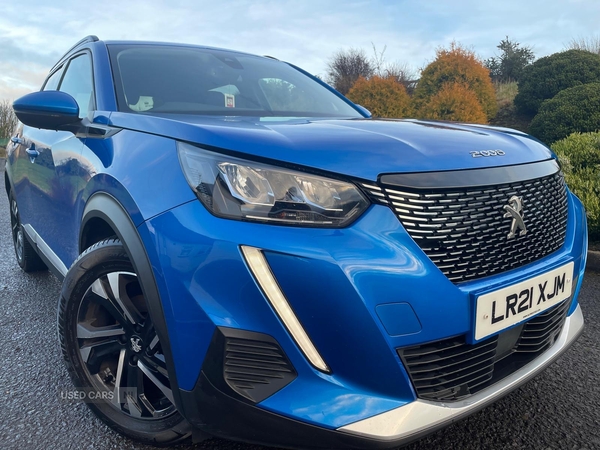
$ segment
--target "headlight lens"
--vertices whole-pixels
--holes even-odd
[[[212,152],[184,143],[177,143],[180,162],[187,181],[203,204],[215,215],[228,218],[321,227],[342,227],[355,220],[370,204],[353,184],[239,159]]]

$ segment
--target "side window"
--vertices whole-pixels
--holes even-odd
[[[59,82],[60,82],[61,76],[63,72],[64,66],[62,66],[49,77],[46,82],[43,89],[45,91],[57,90]]]
[[[89,55],[85,54],[76,57],[70,61],[60,86],[60,91],[70,94],[75,99],[79,106],[80,112],[80,118],[86,117],[89,111],[94,110],[94,102],[93,81],[91,61]]]

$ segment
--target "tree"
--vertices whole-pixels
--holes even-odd
[[[361,76],[356,82],[347,95],[350,100],[370,110],[373,116],[377,117],[398,118],[408,117],[411,113],[410,98],[404,86],[391,77],[385,78],[375,75],[368,80]]]
[[[345,51],[343,50],[338,51],[331,59],[328,64],[328,82],[337,90],[345,96],[359,77],[369,78],[374,73],[374,69],[369,59],[362,49],[351,49]]]
[[[429,98],[426,103],[422,105],[417,114],[419,118],[438,120],[445,120],[476,123],[487,123],[487,117],[478,99],[476,94],[468,85],[457,82],[451,82],[443,84],[439,91]]]
[[[414,98],[415,104],[419,110],[448,83],[458,83],[469,90],[473,91],[488,120],[496,114],[498,108],[494,89],[488,70],[474,52],[463,47],[457,43],[453,42],[449,49],[439,48],[436,52],[436,59],[425,68],[415,90]]]
[[[568,88],[589,83],[600,82],[600,56],[583,50],[569,50],[544,57],[539,59],[524,69],[519,85],[518,93],[514,101],[518,111],[531,117],[535,115],[544,100],[551,99],[561,91]]]
[[[506,36],[497,47],[500,51],[500,54],[485,61],[485,66],[489,69],[492,80],[498,82],[519,81],[525,67],[532,63],[535,58],[533,51],[528,45],[523,47],[517,42],[512,41]]]
[[[16,127],[18,120],[14,113],[11,102],[4,100],[0,102],[0,140],[5,139],[10,137]]]

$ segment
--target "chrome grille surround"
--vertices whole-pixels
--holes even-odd
[[[381,191],[377,191],[373,185],[361,184],[375,203],[390,205],[408,233],[431,260],[452,282],[457,283],[473,280],[514,269],[543,258],[559,249],[565,242],[567,219],[567,191],[563,176],[557,165],[554,173],[538,178],[507,183],[472,187],[401,187],[381,184]],[[522,197],[524,220],[527,230],[527,234],[508,240],[512,219],[504,217],[504,207],[512,196]],[[380,192],[385,193],[385,200],[381,197]]]

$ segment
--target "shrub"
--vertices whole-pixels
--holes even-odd
[[[583,50],[570,50],[541,58],[524,69],[519,85],[519,92],[515,98],[515,104],[520,112],[532,116],[537,113],[543,101],[552,98],[562,90],[579,85],[600,81],[600,56]]]
[[[487,117],[474,91],[464,84],[455,82],[443,84],[440,90],[430,98],[418,111],[418,117],[426,119],[445,120],[476,123],[487,123]]]
[[[489,71],[477,57],[474,52],[466,49],[453,42],[449,50],[441,48],[436,51],[436,59],[424,69],[415,91],[414,100],[418,110],[423,106],[448,83],[459,83],[475,93],[477,99],[488,119],[492,118],[497,112],[497,106],[494,88],[490,76]]]
[[[529,132],[536,137],[547,143],[551,143],[567,136],[574,132],[588,132],[600,130],[600,83],[591,83],[566,89],[560,92],[553,98],[543,102],[538,113],[534,118],[530,126]]]
[[[582,201],[587,211],[589,234],[591,240],[600,240],[600,132],[593,133],[575,133],[553,144],[552,148],[561,161],[566,181],[569,187]]]
[[[379,117],[400,118],[407,117],[411,114],[410,99],[404,86],[391,77],[384,78],[377,76],[373,76],[368,80],[362,77],[360,77],[348,93],[348,98],[354,102],[370,110],[374,117]]]

